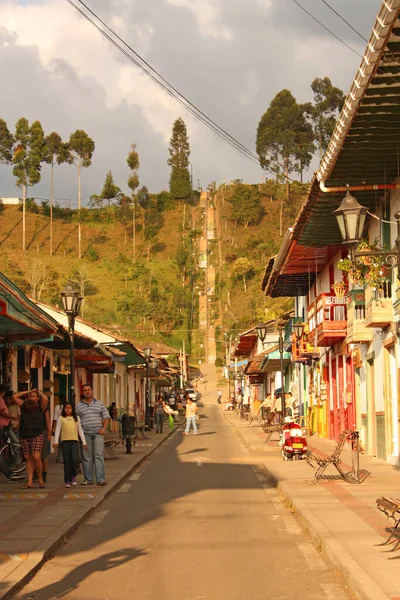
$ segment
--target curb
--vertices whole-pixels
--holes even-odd
[[[344,582],[360,600],[393,600],[382,589],[344,548],[340,543],[333,538],[331,533],[316,515],[309,510],[306,503],[293,495],[290,489],[290,484],[280,480],[279,476],[273,472],[273,466],[263,463],[271,482],[279,492],[284,499],[293,509],[302,528],[308,531],[317,547],[321,550],[333,567],[339,570]],[[253,448],[245,439],[233,423],[228,420],[224,414],[226,421],[230,424],[247,449],[252,450]]]
[[[78,509],[76,513],[77,517],[73,524],[63,524],[51,535],[42,542],[28,557],[24,562],[18,565],[10,565],[9,579],[6,580],[7,589],[0,591],[0,600],[8,600],[15,597],[16,593],[27,584],[42,567],[54,554],[57,550],[102,503],[105,499],[119,487],[122,482],[146,460],[169,438],[178,431],[182,424],[178,423],[176,427],[167,434],[165,438],[156,442],[154,446],[147,454],[143,456],[133,465],[127,466],[111,486],[106,489],[98,488],[102,492],[93,500],[93,504],[89,507]],[[7,577],[7,571],[5,570],[5,577]]]

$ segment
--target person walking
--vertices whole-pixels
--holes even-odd
[[[53,419],[52,426],[52,435],[54,436],[58,420],[62,413],[65,404],[66,404],[67,400],[65,395],[61,395],[59,398],[59,404],[55,406]],[[58,444],[58,450],[56,460],[57,463],[63,463],[62,448],[60,443],[61,439],[60,437]]]
[[[84,433],[82,429],[80,418],[76,414],[74,406],[70,402],[63,405],[61,414],[57,421],[55,432],[55,440],[53,446],[56,451],[59,447],[60,437],[62,438],[61,447],[63,457],[64,471],[64,480],[66,488],[77,485],[76,479],[77,469],[79,461],[79,439],[81,442],[85,451],[87,447]]]
[[[161,396],[159,396],[156,402],[153,413],[153,417],[155,418],[156,428],[156,433],[163,433],[163,425],[166,413],[165,408],[164,402]]]
[[[106,485],[104,459],[104,436],[110,417],[108,412],[103,403],[94,398],[92,388],[90,384],[84,384],[82,388],[82,399],[76,407],[76,415],[80,417],[82,427],[85,437],[87,447],[82,449],[82,466],[85,478],[81,485],[93,485],[96,479],[97,485],[102,486]]]
[[[219,388],[217,392],[217,400],[218,404],[221,404],[222,394],[222,393]]]
[[[185,430],[184,435],[188,436],[190,431],[191,425],[194,431],[194,435],[197,435],[197,419],[196,414],[198,409],[197,404],[188,397],[186,407],[186,426]]]
[[[45,394],[35,389],[25,391],[13,395],[13,399],[16,404],[21,409],[20,426],[20,443],[26,463],[27,481],[22,489],[29,489],[33,488],[33,479],[34,473],[36,470],[40,488],[44,488],[46,484],[43,479],[43,472],[41,454],[43,446],[44,440],[43,432],[45,427],[45,413],[47,409],[49,400]],[[21,398],[28,396],[25,401]]]

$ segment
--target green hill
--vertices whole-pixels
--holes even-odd
[[[288,299],[267,299],[261,290],[261,282],[267,260],[278,251],[282,240],[280,233],[280,220],[282,208],[282,234],[286,232],[288,227],[292,225],[309,186],[295,182],[291,186],[290,200],[286,201],[286,187],[273,181],[267,181],[266,183],[252,186],[237,182],[221,186],[214,196],[214,200],[219,226],[216,245],[218,249],[220,265],[216,288],[215,325],[221,325],[228,330],[244,330],[260,319],[265,320],[272,318],[292,308],[292,301]],[[248,270],[244,280],[237,262],[244,258],[248,259]],[[251,222],[247,223],[250,216]]]
[[[199,245],[198,241],[204,233],[204,210],[199,207],[197,194],[185,206],[181,203],[173,204],[167,192],[151,196],[138,210],[136,222],[136,260],[133,260],[132,239],[132,214],[129,207],[112,206],[98,209],[81,209],[83,259],[77,259],[78,215],[76,210],[56,208],[54,212],[53,253],[50,257],[48,205],[38,206],[32,202],[27,203],[26,231],[27,251],[22,252],[22,211],[17,206],[4,207],[0,214],[0,269],[34,299],[60,306],[60,291],[68,280],[72,280],[84,297],[83,317],[93,323],[138,341],[156,339],[178,348],[184,339],[194,359],[202,359],[202,337],[198,330],[198,306],[199,292],[204,289],[204,271],[197,267]],[[267,259],[277,251],[281,242],[279,227],[281,203],[283,208],[283,232],[292,224],[307,187],[293,183],[290,202],[283,201],[284,187],[272,181],[260,186],[248,186],[237,182],[220,188],[212,197],[215,208],[216,239],[208,244],[209,262],[216,267],[215,295],[211,297],[211,324],[233,330],[244,329],[259,319],[268,319],[291,307],[290,301],[266,299],[260,288],[260,283]],[[243,277],[239,268],[241,259],[248,259],[248,269]]]

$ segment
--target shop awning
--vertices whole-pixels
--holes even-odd
[[[56,333],[58,328],[58,324],[25,295],[17,286],[0,272],[0,342],[10,341],[18,345],[18,341],[25,342],[28,340],[50,340]]]
[[[279,350],[274,350],[265,356],[265,358],[261,366],[261,371],[265,373],[266,372],[279,372],[281,369],[281,356]],[[291,363],[291,353],[284,350],[283,355],[283,366],[285,367]]]
[[[117,341],[115,342],[109,343],[108,342],[106,346],[117,349],[126,354],[123,362],[126,366],[145,365],[146,361],[138,349],[131,343],[127,341]]]

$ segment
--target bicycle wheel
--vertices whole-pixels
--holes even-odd
[[[6,443],[0,450],[0,454],[5,460],[7,464],[12,470],[15,473],[20,473],[26,469],[26,465],[23,459],[23,455],[21,447],[19,444],[13,444],[13,445]],[[15,456],[18,456],[18,458],[14,460],[13,451],[14,449]]]

